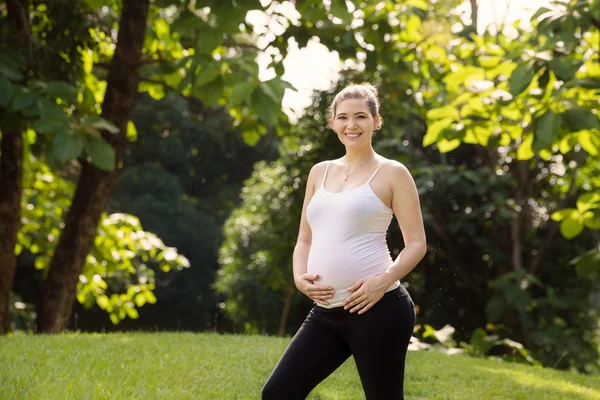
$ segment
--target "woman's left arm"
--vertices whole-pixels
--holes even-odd
[[[388,167],[388,172],[391,176],[392,188],[392,209],[399,223],[405,246],[390,267],[382,274],[372,277],[368,277],[361,279],[347,289],[354,293],[344,301],[344,307],[352,312],[364,313],[381,299],[386,290],[396,281],[405,277],[422,260],[426,253],[426,238],[420,205],[417,188],[411,174],[405,166],[398,162],[393,162]]]

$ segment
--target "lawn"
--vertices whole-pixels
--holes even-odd
[[[0,338],[0,400],[22,399],[62,400],[67,399],[259,399],[262,385],[290,339],[259,336],[177,333],[129,333],[125,334],[69,334],[53,336],[16,335]],[[448,356],[439,352],[409,352],[406,375],[406,400],[447,399],[467,400],[518,399],[536,399],[600,400],[600,377],[592,377],[516,364],[477,359],[461,355]],[[353,360],[349,360],[310,394],[309,399],[365,399]]]

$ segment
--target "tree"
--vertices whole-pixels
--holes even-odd
[[[122,7],[118,2],[72,1],[72,9],[85,9],[88,17],[82,20],[95,20],[95,28],[91,29],[95,44],[81,46],[80,58],[71,51],[61,53],[69,64],[83,64],[83,76],[70,80],[76,83],[74,89],[64,83],[52,86],[47,92],[61,92],[52,98],[59,103],[44,103],[52,112],[39,111],[36,102],[35,111],[40,113],[42,122],[33,127],[35,131],[53,137],[53,146],[46,146],[46,162],[58,168],[73,159],[82,166],[78,186],[44,285],[38,324],[39,331],[56,332],[62,330],[68,320],[75,296],[75,285],[85,259],[92,245],[97,225],[122,161],[125,139],[132,126],[128,123],[140,76],[143,82],[140,89],[160,98],[167,89],[179,92],[192,104],[227,105],[239,126],[243,127],[246,142],[255,142],[280,116],[281,97],[288,84],[278,78],[265,82],[258,81],[258,69],[253,57],[257,50],[243,25],[246,12],[253,7],[262,8],[258,1],[250,1],[230,3],[205,1],[193,4],[181,1],[172,5],[168,2],[123,2]],[[63,25],[55,24],[56,15],[47,15],[37,22],[44,28],[52,26],[52,34],[82,19],[74,19]],[[48,35],[36,25],[28,37],[45,47]],[[30,69],[39,77],[51,75],[53,64]],[[42,4],[34,3],[35,15],[56,9]],[[116,44],[112,35],[112,26],[121,26]],[[83,131],[83,137],[73,133],[73,122]],[[31,117],[16,115],[24,123],[31,123]],[[77,102],[76,113],[64,106]],[[14,146],[2,155],[8,161],[9,151],[19,151]],[[57,37],[69,36],[64,29]],[[11,214],[15,212],[16,202],[12,202]],[[10,101],[18,105],[16,94]],[[6,252],[13,253],[9,242]],[[8,291],[9,283],[1,286]],[[23,20],[29,23],[29,13]],[[30,59],[26,67],[34,66]],[[101,110],[102,119],[96,115]]]
[[[0,335],[4,334],[10,330],[10,323],[8,314],[10,299],[10,291],[14,279],[16,259],[14,249],[16,245],[20,216],[20,198],[22,174],[23,154],[22,125],[17,123],[7,128],[3,126],[0,147],[0,235],[3,239],[0,243]],[[23,1],[12,0],[7,2],[8,18],[13,28],[13,37],[21,48],[26,48],[29,44],[28,26],[23,23],[27,2]],[[0,81],[0,119],[4,120],[6,108],[9,104],[11,88],[10,82],[2,77]],[[19,73],[13,78],[20,79]]]

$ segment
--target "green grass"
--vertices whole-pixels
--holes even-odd
[[[262,385],[276,363],[290,339],[254,336],[180,333],[129,333],[125,334],[74,334],[51,336],[16,335],[0,338],[0,399],[42,399],[46,400],[81,399],[259,399]],[[600,377],[591,377],[509,363],[501,363],[459,355],[451,356],[435,352],[410,352],[408,356],[405,387],[407,400],[446,399],[468,400],[517,399],[541,399],[600,400]],[[349,360],[310,394],[309,399],[365,399],[353,360]]]

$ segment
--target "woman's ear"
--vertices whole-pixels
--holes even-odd
[[[381,126],[381,118],[379,114],[377,114],[374,118],[374,131],[378,131]]]

